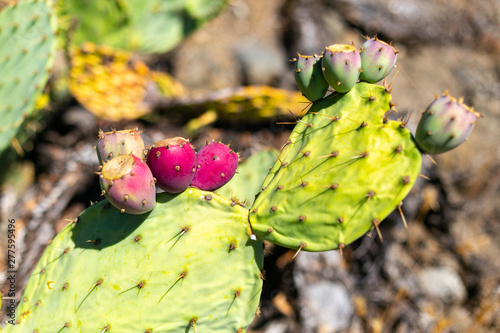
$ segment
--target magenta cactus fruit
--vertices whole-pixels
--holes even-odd
[[[378,82],[388,75],[396,64],[398,50],[396,50],[390,45],[380,40],[376,37],[368,39],[363,45],[360,51],[361,61],[361,68],[360,79],[372,83]]]
[[[180,137],[176,137],[163,140],[157,142],[149,149],[146,160],[148,165],[160,188],[169,193],[179,193],[185,190],[190,184],[193,178],[197,159],[195,150],[188,140]]]
[[[361,68],[361,61],[360,54],[354,46],[345,44],[335,44],[327,47],[323,55],[321,63],[324,77],[330,86],[338,92],[345,93],[352,89],[358,80]]]
[[[417,127],[415,138],[418,145],[423,152],[430,154],[439,154],[450,150],[456,147],[465,141],[472,130],[477,119],[481,115],[463,103],[462,99],[456,99],[445,93],[434,100],[423,113]]]
[[[96,148],[95,146],[100,164],[101,164],[117,156],[122,155],[134,154],[136,156],[142,159],[144,156],[145,145],[140,133],[137,129],[129,129],[127,130],[123,130],[117,131],[115,130],[108,132],[99,131],[99,139]]]
[[[198,153],[195,173],[192,181],[191,186],[204,190],[213,191],[221,187],[229,181],[234,175],[237,168],[239,156],[227,146],[219,142],[212,141],[202,148]]]
[[[155,207],[156,201],[156,188],[153,176],[148,166],[141,159],[134,155],[122,155],[115,157],[104,164],[99,175],[102,192],[111,204],[116,208],[125,213],[134,214],[142,214],[150,211]]]

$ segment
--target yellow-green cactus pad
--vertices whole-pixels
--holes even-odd
[[[264,181],[263,186],[250,211],[250,220],[253,231],[258,237],[282,246],[309,251],[320,251],[336,249],[354,241],[379,223],[394,210],[407,194],[418,177],[421,165],[421,155],[409,130],[400,122],[387,120],[383,117],[391,107],[391,97],[383,87],[367,83],[357,83],[349,93],[333,95],[313,104],[309,111],[297,124],[274,166]]]

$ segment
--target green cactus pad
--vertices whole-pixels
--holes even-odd
[[[310,251],[321,251],[335,249],[352,242],[370,230],[394,210],[407,194],[418,177],[421,165],[421,154],[415,144],[410,131],[399,122],[384,120],[384,115],[390,108],[391,97],[382,86],[359,82],[349,93],[330,96],[314,104],[307,113],[297,124],[274,166],[263,183],[263,188],[250,210],[250,222],[254,232],[258,237],[285,247]]]
[[[118,212],[105,200],[89,208],[59,234],[47,248],[31,276],[16,314],[17,326],[6,325],[6,332],[161,332],[235,332],[244,331],[254,318],[259,302],[262,285],[261,272],[263,257],[263,243],[249,239],[248,211],[215,194],[194,189],[189,189],[178,195],[160,194],[154,211],[141,215],[129,215]]]
[[[19,3],[5,7],[0,13],[0,115],[2,120],[0,127],[0,152],[7,148],[27,115],[32,111],[38,98],[41,94],[48,78],[48,71],[52,65],[55,54],[56,42],[55,36],[56,26],[56,19],[52,12],[52,8],[45,1],[24,1]]]
[[[74,0],[62,2],[62,15],[71,15],[79,24],[73,36],[73,41],[77,46],[89,41],[98,44],[106,45],[120,49],[150,53],[158,53],[165,52],[173,48],[190,33],[223,10],[227,4],[227,0],[208,1],[204,0],[180,0],[172,1],[150,0],[146,1],[142,0]]]
[[[256,195],[260,190],[262,184],[270,169],[274,164],[277,159],[278,154],[278,150],[266,149],[268,150],[263,150],[251,156],[245,161],[238,165],[237,173],[234,176],[228,183],[216,191],[219,194],[232,199],[236,203],[249,207],[252,205]]]

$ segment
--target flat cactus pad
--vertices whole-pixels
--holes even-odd
[[[421,155],[410,132],[402,123],[386,119],[385,114],[391,107],[391,97],[382,86],[359,82],[349,93],[331,95],[313,104],[306,115],[298,122],[289,139],[282,149],[279,158],[265,180],[261,191],[250,210],[250,223],[257,236],[281,246],[308,251],[322,251],[336,249],[354,241],[379,223],[394,210],[407,194],[418,177],[421,165]]]

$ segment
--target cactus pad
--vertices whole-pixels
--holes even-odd
[[[254,232],[257,236],[282,246],[309,251],[319,251],[335,249],[354,241],[379,223],[394,210],[407,194],[418,177],[421,165],[421,155],[409,130],[399,122],[384,119],[384,115],[390,108],[390,96],[382,86],[359,82],[349,93],[329,96],[314,104],[308,112],[297,124],[288,141],[284,146],[278,160],[264,181],[262,190],[250,210],[250,222]]]
[[[142,0],[73,0],[62,2],[61,7],[62,15],[70,15],[79,23],[74,35],[73,42],[77,45],[81,45],[86,42],[91,42],[125,50],[149,53],[163,53],[173,48],[189,34],[223,10],[227,4],[227,0],[215,0],[211,1],[199,0],[179,0],[173,1],[151,0],[146,1]]]
[[[142,61],[133,59],[132,54],[122,51],[116,51],[109,47],[97,46],[87,42],[82,48],[72,50],[71,59],[70,84],[70,91],[81,104],[98,117],[114,121],[125,119],[136,119],[147,114],[151,111],[152,96],[151,92],[155,90],[155,85],[150,76],[150,70]]]
[[[4,8],[0,13],[0,113],[2,120],[0,127],[0,152],[10,145],[11,140],[17,133],[26,116],[32,111],[45,86],[48,76],[48,70],[52,67],[56,45],[55,33],[56,29],[56,19],[52,12],[52,7],[43,1],[25,1]]]
[[[59,234],[47,248],[31,276],[16,314],[18,325],[6,325],[5,332],[164,332],[244,332],[254,317],[259,301],[262,284],[261,273],[263,254],[262,242],[251,241],[249,235],[248,212],[240,206],[231,206],[231,201],[213,193],[190,189],[179,195],[161,194],[154,210],[148,214],[140,215],[121,214],[105,200],[89,208]]]
[[[259,191],[263,182],[272,166],[273,166],[277,159],[278,151],[273,149],[265,149],[251,156],[245,161],[238,165],[237,173],[234,176],[229,182],[216,191],[219,194],[231,198],[235,202],[250,207],[253,203],[255,196]]]

